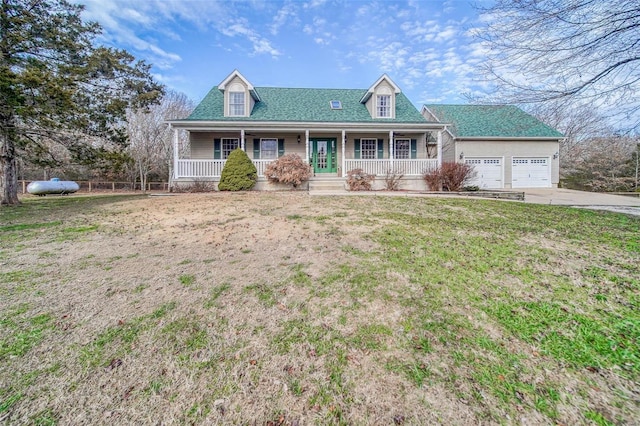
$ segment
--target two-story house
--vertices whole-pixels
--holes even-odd
[[[242,148],[257,166],[259,180],[256,189],[268,189],[277,187],[268,183],[263,175],[266,165],[283,154],[297,153],[313,168],[313,181],[329,178],[343,182],[347,171],[359,168],[377,176],[383,176],[389,171],[397,171],[404,174],[403,188],[426,189],[421,177],[424,172],[438,166],[439,159],[438,148],[447,123],[426,120],[387,75],[383,75],[367,89],[327,89],[256,87],[238,71],[234,71],[206,95],[190,116],[183,120],[174,120],[169,123],[176,131],[176,146],[178,128],[189,132],[189,149],[181,157],[179,149],[175,148],[174,175],[177,184],[187,184],[196,180],[218,181],[227,156],[233,149]]]

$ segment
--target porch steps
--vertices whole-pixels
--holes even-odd
[[[345,182],[344,178],[340,177],[321,177],[323,178],[313,177],[309,182],[309,192],[312,194],[337,193],[346,192],[345,187]]]

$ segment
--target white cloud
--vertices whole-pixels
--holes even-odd
[[[309,2],[304,4],[304,8],[318,8],[325,5],[327,2],[327,0],[312,0]]]
[[[284,25],[289,24],[297,23],[299,20],[297,15],[296,4],[294,3],[288,3],[278,10],[276,16],[274,16],[270,31],[272,35],[277,35],[279,31]]]

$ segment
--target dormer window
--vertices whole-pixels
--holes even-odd
[[[376,109],[378,118],[391,118],[391,95],[377,95],[376,100]]]
[[[245,116],[245,95],[244,91],[240,92],[234,92],[229,92],[229,116]]]

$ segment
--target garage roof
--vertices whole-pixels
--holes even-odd
[[[516,106],[508,105],[457,105],[427,104],[423,105],[442,122],[450,122],[454,125],[449,129],[455,137],[468,137],[533,138],[537,137],[562,138],[563,134],[545,124],[531,115],[526,113]]]

